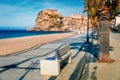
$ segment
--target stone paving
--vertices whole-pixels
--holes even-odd
[[[120,33],[111,33],[110,36],[110,47],[111,45],[110,53],[110,57],[116,61],[112,63],[101,63],[95,62],[95,63],[91,61],[89,64],[89,76],[88,80],[120,80]]]
[[[111,37],[120,41],[120,33],[113,33],[112,31],[111,36]]]
[[[37,46],[27,50],[28,51],[15,53],[7,56],[0,56],[0,80],[42,80],[42,78],[40,76],[40,69],[39,64],[40,66],[39,60],[42,59],[43,59],[49,56],[54,55],[56,49],[62,46],[64,45],[62,44],[68,43],[70,44],[70,48],[72,52],[72,58],[78,57],[77,56],[80,52],[82,49],[83,45],[86,40],[86,33],[81,33],[81,34],[71,37],[67,38],[52,42],[47,44],[41,45],[37,45]]]

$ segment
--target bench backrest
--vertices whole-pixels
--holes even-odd
[[[56,59],[60,59],[63,55],[67,54],[70,50],[70,46],[68,45],[66,45],[62,47],[56,51]]]

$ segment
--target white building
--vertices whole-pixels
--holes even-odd
[[[115,26],[116,26],[120,25],[120,15],[119,15],[114,18],[116,19]]]

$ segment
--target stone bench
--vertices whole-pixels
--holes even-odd
[[[42,60],[40,60],[40,70],[41,68],[40,73],[42,75],[59,75],[61,68],[61,63],[71,63],[72,59],[72,56],[70,50],[70,46],[67,44],[63,46],[57,50],[56,51],[55,55],[51,57],[48,57]]]

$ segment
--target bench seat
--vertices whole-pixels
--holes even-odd
[[[40,67],[41,71],[40,69],[41,73],[40,71],[41,75],[59,75],[61,67],[61,63],[71,63],[72,59],[72,57],[69,45],[66,45],[57,50],[54,56],[48,57],[42,60],[40,60]]]

